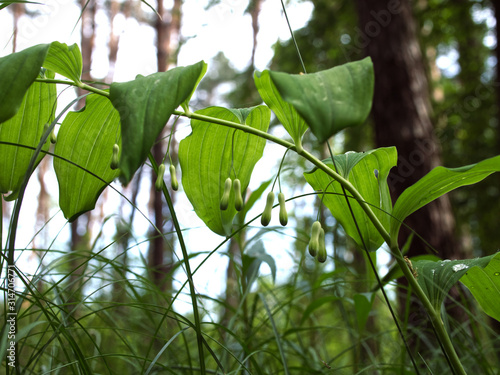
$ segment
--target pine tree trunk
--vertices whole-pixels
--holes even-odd
[[[438,141],[435,136],[432,122],[428,83],[409,1],[373,0],[357,0],[360,22],[360,31],[366,37],[365,50],[373,60],[375,71],[375,90],[372,114],[375,125],[376,143],[378,147],[396,146],[399,155],[397,167],[392,170],[388,181],[394,200],[408,187],[420,179],[433,168],[441,164]],[[454,221],[449,200],[446,196],[424,207],[409,218],[406,223],[421,236],[445,259],[460,256],[454,234]],[[429,246],[418,238],[414,238],[409,255],[415,255],[425,253]],[[400,246],[405,243],[411,231],[403,227],[400,239]]]
[[[258,18],[262,7],[262,0],[251,0],[248,9],[252,19],[253,40],[253,44],[251,56],[251,66],[253,70],[255,63],[255,56],[257,45],[257,38],[259,30]]]
[[[158,72],[162,72],[167,71],[172,54],[172,46],[175,42],[172,36],[178,37],[180,33],[182,0],[175,0],[169,16],[165,11],[163,1],[159,0],[157,8],[157,12],[163,17],[157,19],[155,24],[157,41],[156,40]],[[154,233],[150,242],[149,255],[149,262],[152,273],[153,282],[163,290],[171,290],[172,284],[172,279],[169,275],[174,260],[172,251],[166,248],[163,237],[158,235],[158,233]],[[170,232],[174,230],[171,219],[165,223],[165,216],[163,212],[164,205],[162,192],[158,192],[152,189],[150,204],[153,212],[155,226],[165,232]],[[153,148],[152,152],[153,156],[159,164],[162,160],[166,151],[163,147],[163,142],[159,140]],[[174,150],[176,149],[174,138],[172,138],[169,153],[174,162],[176,159]],[[151,180],[151,184],[153,187],[157,177],[152,173]],[[160,134],[158,140],[162,139],[167,131]],[[175,203],[175,195],[171,194],[172,202]]]
[[[69,296],[67,301],[69,313],[73,310],[73,315],[77,317],[78,311],[74,308],[81,300],[81,287],[83,283],[83,277],[85,266],[81,264],[84,262],[84,258],[79,256],[78,252],[86,251],[90,248],[89,239],[86,235],[88,232],[89,212],[70,223],[70,250],[69,271],[70,273],[68,290]],[[96,5],[93,1],[80,0],[81,12],[81,42],[82,64],[82,81],[91,81],[92,77],[90,73],[94,43]],[[84,98],[77,103],[77,108],[83,108],[85,104]],[[85,233],[81,234],[77,227],[86,226]],[[78,95],[82,95],[86,92],[78,88]],[[84,219],[86,215],[86,223]]]
[[[13,19],[14,27],[12,41],[13,41],[13,45],[12,52],[16,52],[18,45],[17,41],[19,32],[18,26],[19,20],[23,13],[25,13],[25,8],[24,4],[20,3],[15,3],[11,5],[13,14]]]
[[[119,42],[120,38],[120,34],[116,34],[113,25],[115,18],[119,13],[120,9],[120,3],[116,0],[111,0],[109,7],[109,12],[110,30],[108,47],[109,49],[108,57],[109,65],[108,73],[106,79],[108,83],[112,83],[115,70],[117,58]]]
[[[388,180],[394,202],[403,191],[421,178],[433,168],[441,164],[440,150],[431,119],[431,109],[428,84],[411,5],[408,0],[356,0],[360,26],[354,39],[355,48],[362,49],[373,59],[375,74],[375,88],[372,115],[374,121],[376,142],[376,147],[396,146],[398,153],[398,166],[392,170]],[[407,256],[429,253],[436,248],[439,258],[458,258],[462,257],[460,245],[454,235],[455,223],[448,197],[444,196],[414,213],[404,222],[410,229],[403,225],[399,238],[400,247],[404,246],[413,230],[418,236],[414,237]],[[426,322],[425,316],[415,310],[419,307],[413,304],[412,313],[417,321]],[[406,299],[407,290],[403,287],[398,295],[402,306]],[[454,311],[453,317],[462,321],[464,315],[461,311]]]
[[[497,117],[500,116],[500,43],[497,43],[495,50],[496,55],[497,59],[496,70],[496,79],[495,86],[497,89]],[[499,42],[500,34],[500,0],[493,0],[491,1],[494,10],[496,22],[496,38]],[[497,131],[497,151],[500,155],[500,131]],[[496,179],[500,180],[500,176],[498,174]]]
[[[497,112],[497,122],[500,117],[500,43],[498,43],[500,36],[500,0],[491,0],[492,3],[496,21],[496,32],[497,44],[495,50],[496,55],[497,59],[496,70],[496,75],[495,86],[497,90],[496,94]],[[490,318],[490,322],[492,327],[496,332],[500,334],[500,322],[495,319]],[[496,131],[497,141],[497,153],[500,154],[500,131]],[[497,357],[500,357],[500,348],[496,348]],[[496,174],[495,178],[496,178],[500,185],[500,175]]]

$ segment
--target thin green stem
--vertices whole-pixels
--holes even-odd
[[[172,164],[172,161],[170,153],[170,147],[172,138],[174,135],[175,131],[175,127],[179,118],[179,116],[178,115],[173,124],[170,132],[169,139],[167,147],[167,151],[165,156],[169,155],[168,156],[170,164]],[[164,163],[165,158],[164,156],[163,161]]]
[[[49,83],[60,84],[64,84],[77,87],[82,89],[88,91],[104,96],[109,98],[110,95],[109,92],[95,88],[95,87],[88,85],[82,82],[77,82],[64,80],[54,79],[36,78],[35,82]]]
[[[0,247],[3,251],[3,202],[0,202]],[[3,194],[0,194],[0,199],[4,200],[3,199]],[[2,269],[1,264],[0,266],[0,272]],[[0,263],[3,264],[3,263],[4,262]]]
[[[195,324],[195,327],[197,335],[197,340],[200,365],[201,374],[206,374],[203,343],[203,338],[201,328],[201,322],[198,309],[197,300],[197,294],[195,288],[189,261],[189,257],[182,233],[168,189],[166,187],[165,183],[163,183],[163,193],[172,216],[171,216],[174,227],[178,235],[179,242],[183,256],[186,273],[188,280]],[[148,158],[156,174],[158,173],[158,166],[151,152],[150,151]]]
[[[278,172],[272,187],[271,191],[273,191],[276,183],[277,180],[278,182],[279,188],[279,192],[281,192],[280,174],[281,172],[282,167],[287,153],[289,149],[287,149],[284,154],[281,160]]]
[[[268,306],[264,297],[260,292],[259,296],[264,307],[266,311],[273,330],[278,348],[282,362],[285,375],[289,375],[289,370],[287,365],[287,361],[285,356],[285,352],[283,349],[280,336],[273,318],[273,315]]]
[[[306,75],[307,72],[301,55],[300,50],[297,43],[291,27],[283,0],[281,0],[282,7],[291,36],[293,41],[301,64],[303,69],[303,71]]]
[[[255,128],[249,126],[234,122],[226,120],[216,118],[196,113],[188,113],[180,111],[175,110],[172,114],[186,117],[197,120],[204,121],[212,123],[226,126],[243,131],[244,132],[255,135],[278,144],[286,148],[290,148],[296,151],[296,149],[293,143],[284,140],[273,135]]]
[[[410,357],[413,366],[417,374],[419,375],[419,371],[412,353],[408,344],[405,336],[401,328],[398,320],[383,286],[382,282],[380,278],[375,265],[372,259],[368,250],[352,208],[348,197],[345,189],[342,185],[342,191],[353,220],[355,224],[357,231],[362,243],[365,252],[371,268],[376,278],[378,284],[388,308],[399,333],[401,338]],[[337,165],[336,165],[333,153],[331,148],[329,142],[327,142],[329,153],[336,172],[338,173]]]
[[[445,352],[449,359],[455,373],[462,375],[467,375],[456,352],[446,329],[440,315],[440,312],[436,310],[421,288],[402,256],[397,245],[390,245],[390,252],[402,270],[404,275],[408,281],[427,312],[438,337],[441,341]]]

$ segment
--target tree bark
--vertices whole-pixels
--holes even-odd
[[[22,15],[25,11],[25,7],[24,4],[20,3],[15,3],[10,6],[12,6],[13,20],[14,25],[13,36],[12,41],[13,39],[13,44],[12,53],[16,52],[17,48],[17,44],[18,32],[19,32],[18,27],[19,20]]]
[[[120,9],[120,3],[116,0],[112,0],[109,5],[109,12],[110,30],[108,47],[109,49],[108,57],[109,65],[108,73],[106,79],[108,83],[112,83],[115,70],[117,58],[119,42],[120,38],[120,34],[116,34],[113,25],[115,18],[119,13]]]
[[[495,16],[496,22],[496,36],[497,44],[495,49],[495,53],[497,58],[496,71],[496,79],[494,85],[496,88],[496,94],[497,116],[497,122],[500,115],[500,44],[498,43],[500,36],[500,0],[491,0]],[[490,322],[495,332],[500,333],[500,322],[495,319],[490,318]],[[500,155],[500,131],[497,131],[496,134],[497,138],[496,139],[497,151]],[[500,175],[497,173],[495,177],[499,184],[500,182]],[[500,354],[500,348],[496,348],[497,358]]]
[[[259,30],[259,25],[258,20],[259,16],[262,6],[262,0],[251,0],[247,10],[250,14],[252,19],[253,41],[252,51],[251,56],[251,61],[250,65],[253,69],[255,65],[255,56],[257,45],[257,38]]]
[[[398,153],[398,164],[391,172],[388,181],[393,201],[407,188],[413,184],[435,167],[441,164],[440,148],[431,119],[430,92],[411,5],[408,0],[356,0],[360,26],[354,39],[357,48],[363,48],[373,61],[375,73],[375,87],[372,113],[375,129],[376,147],[396,146]],[[416,233],[409,248],[408,256],[430,253],[435,249],[440,258],[462,258],[461,247],[455,236],[455,222],[448,196],[444,196],[425,206],[407,218],[400,232],[398,241],[401,248],[407,242],[412,232]],[[421,326],[417,329],[422,333],[430,328],[417,303],[412,303],[410,310],[410,327]],[[401,287],[398,294],[400,306],[404,306],[407,296],[407,288]],[[460,310],[449,311],[454,318],[463,321],[465,314]],[[415,348],[426,341],[410,339],[410,344]]]
[[[428,84],[412,11],[409,1],[377,0],[357,0],[357,5],[365,51],[373,60],[375,72],[375,89],[372,114],[375,125],[376,146],[380,147],[396,146],[398,153],[398,163],[389,176],[389,184],[394,201],[407,187],[415,183],[433,168],[441,164],[439,146],[431,119],[431,109]],[[454,235],[454,220],[449,199],[445,196],[419,210],[408,218],[406,224],[426,241],[415,237],[410,248],[410,256],[428,252],[431,245],[442,258],[455,258],[460,256],[459,246]],[[403,226],[399,240],[400,246],[405,243],[411,231]]]
[[[173,36],[179,37],[181,22],[181,12],[182,0],[175,0],[172,8],[170,12],[166,12],[162,0],[159,0],[157,8],[157,12],[162,18],[158,18],[155,25],[157,41],[157,63],[159,72],[167,71],[172,54]],[[163,290],[171,290],[172,284],[172,278],[167,276],[173,265],[173,254],[171,250],[166,249],[163,237],[158,235],[158,233],[154,233],[150,242],[149,255],[149,262],[152,272],[153,282]],[[173,231],[173,226],[171,220],[167,220],[167,226],[165,226],[165,216],[163,212],[164,205],[162,198],[162,193],[152,189],[150,204],[153,212],[156,227],[167,232]],[[158,141],[152,149],[152,153],[156,161],[160,164],[165,154],[162,141],[165,131],[158,136]],[[175,160],[175,143],[173,137],[169,149],[171,159]],[[157,177],[153,173],[151,176],[151,184],[153,188]],[[172,202],[175,202],[175,195],[171,194]]]
[[[88,226],[90,214],[86,213],[70,223],[70,249],[69,272],[71,272],[68,289],[69,295],[67,302],[68,304],[68,311],[74,316],[78,315],[76,308],[77,304],[81,301],[81,287],[83,284],[83,278],[85,266],[83,266],[84,258],[75,254],[84,251],[88,251],[90,247],[88,236]],[[93,1],[80,0],[81,12],[81,43],[82,65],[82,81],[91,81],[92,77],[90,73],[94,43],[95,23],[96,5]],[[85,107],[85,99],[81,99],[76,105],[79,109]],[[78,227],[84,225],[86,227],[84,235],[79,232]],[[78,96],[82,95],[86,92],[78,88]],[[86,217],[85,224],[82,224]]]
[[[80,0],[80,5],[82,10],[81,21],[82,22],[81,29],[81,51],[83,63],[82,66],[82,80],[91,80],[91,72],[90,74],[95,35],[95,25],[96,5],[94,1]]]

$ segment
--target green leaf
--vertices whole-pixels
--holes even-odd
[[[206,67],[205,62],[201,61],[199,63],[185,67],[178,67],[165,72],[156,73],[145,77],[139,74],[135,80],[123,83],[112,83],[110,91],[110,98],[113,105],[119,112],[121,121],[122,147],[121,161],[119,165],[122,173],[120,177],[121,182],[125,185],[131,180],[134,174],[146,159],[151,148],[173,112],[182,103],[189,98],[200,77],[201,73]]]
[[[113,146],[115,142],[120,144],[119,114],[108,99],[100,95],[92,94],[87,97],[86,106],[81,111],[68,113],[59,130],[54,153],[68,160],[76,165],[70,163],[59,158],[54,158],[54,167],[59,185],[59,204],[66,218],[71,222],[83,213],[93,209],[99,196],[105,187],[118,176],[119,171],[110,168],[112,158]],[[79,165],[97,176],[95,176],[76,166]]]
[[[369,57],[359,61],[349,63],[316,73],[303,75],[294,75],[270,71],[271,78],[283,99],[294,107],[307,124],[320,143],[324,142],[341,130],[345,128],[362,124],[370,113],[373,98],[374,80],[373,65]]]
[[[68,78],[77,83],[81,82],[80,80],[82,73],[82,57],[78,45],[74,44],[68,47],[65,43],[55,42],[51,43],[51,44],[44,62],[43,65],[44,67],[64,76],[64,77]]]
[[[207,122],[191,119],[192,133],[179,143],[179,159],[182,171],[182,183],[186,194],[198,215],[212,231],[222,236],[231,235],[233,219],[237,212],[234,207],[234,192],[231,188],[228,210],[220,211],[220,201],[223,194],[225,180],[229,177],[240,179],[243,192],[249,184],[252,171],[256,163],[262,156],[265,143],[264,139],[235,129]],[[270,110],[263,105],[251,108],[244,124],[263,131],[267,131],[270,120]],[[248,111],[244,110],[239,111],[240,117],[231,110],[219,107],[210,107],[196,112],[196,113],[239,123],[239,118],[243,118]]]
[[[397,263],[393,263],[389,269],[386,275],[385,274],[381,281],[383,287],[384,286],[393,280],[400,278],[404,276],[403,272]],[[420,255],[413,257],[409,258],[411,262],[422,260],[430,260],[434,261],[441,260],[437,256],[430,254],[426,254],[424,255]],[[379,290],[380,286],[378,283],[372,288],[372,292]]]
[[[365,328],[372,306],[374,301],[375,293],[361,293],[359,294],[355,294],[353,297],[357,323],[358,327],[358,332],[363,332]]]
[[[485,313],[497,320],[500,321],[500,252],[497,252],[486,267],[483,269],[479,267],[470,267],[465,274],[460,280],[467,287],[483,309]]]
[[[4,122],[16,114],[28,89],[38,76],[42,65],[47,54],[50,44],[41,44],[26,49],[22,51],[0,58],[0,123]]]
[[[20,105],[19,110],[14,116],[7,121],[0,124],[0,141],[27,146],[35,148],[37,147],[44,131],[45,124],[49,123],[53,121],[57,94],[55,85],[34,82],[27,91]],[[20,188],[24,177],[28,169],[29,163],[34,151],[30,149],[19,147],[14,145],[0,144],[0,193],[5,194],[12,192],[10,196],[7,200],[15,199]],[[53,78],[53,73],[46,71],[45,73],[49,78]],[[49,147],[49,141],[41,149],[46,151]],[[36,162],[40,162],[44,155],[41,153]]]
[[[387,177],[390,169],[396,165],[397,159],[397,150],[393,147],[381,148],[361,153],[349,152],[345,154],[333,156],[340,174],[354,185],[367,203],[374,207],[373,211],[385,228],[389,228],[392,205],[387,182]],[[350,203],[363,238],[359,236],[356,226],[346,202],[341,185],[321,170],[315,168],[303,174],[306,180],[316,191],[326,191],[333,194],[325,194],[323,202],[335,218],[343,227],[345,231],[357,244],[361,249],[363,245],[363,239],[369,251],[375,251],[383,244],[384,240],[356,201],[350,197]],[[335,171],[331,158],[322,161]]]
[[[440,311],[441,305],[452,286],[465,274],[469,271],[471,267],[475,267],[484,268],[490,261],[494,255],[474,259],[460,260],[444,260],[435,262],[427,260],[412,261],[412,265],[417,274],[417,280],[422,289],[436,310]]]
[[[206,73],[207,69],[207,64],[203,61],[201,61],[202,67],[200,71],[199,76],[192,90],[190,95],[181,104],[181,106],[186,113],[190,112],[189,106],[189,102],[191,99],[199,83]]]
[[[263,242],[259,240],[248,250],[243,254],[243,258],[242,262],[243,266],[243,273],[246,277],[248,286],[257,278],[260,267],[263,262],[267,263],[271,271],[271,274],[274,282],[276,278],[277,267],[274,258],[266,252]]]
[[[482,180],[492,173],[500,171],[500,156],[496,156],[482,161],[478,163],[458,168],[447,168],[439,166],[435,168],[422,178],[403,192],[397,200],[394,207],[390,233],[392,238],[397,238],[402,221],[412,213],[434,200],[447,193],[459,187],[476,183]]]
[[[261,97],[266,104],[275,114],[278,119],[293,139],[299,151],[301,147],[301,140],[303,135],[307,129],[307,125],[304,120],[298,113],[293,106],[285,102],[282,98],[276,87],[271,79],[269,71],[260,72],[256,71],[254,75],[254,80],[259,93]]]

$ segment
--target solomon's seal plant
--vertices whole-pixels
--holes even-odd
[[[480,271],[492,264],[488,272],[498,272],[498,255],[463,261],[454,268],[435,262],[412,260],[413,270],[418,272],[418,281],[402,255],[397,242],[401,224],[407,216],[446,193],[459,187],[475,183],[500,170],[500,156],[459,168],[437,167],[408,189],[392,205],[387,182],[389,171],[397,163],[397,150],[393,147],[334,155],[330,148],[330,138],[343,129],[363,124],[371,110],[374,82],[373,66],[369,58],[310,74],[294,75],[266,70],[253,76],[264,105],[248,108],[210,107],[193,111],[189,107],[189,103],[208,66],[202,61],[195,64],[145,76],[139,75],[132,81],[112,84],[108,90],[102,90],[82,82],[82,59],[78,47],[55,42],[35,46],[0,59],[0,192],[15,202],[5,255],[9,265],[14,265],[17,222],[27,184],[35,168],[48,151],[50,133],[68,107],[55,116],[56,92],[55,85],[71,85],[88,92],[85,109],[78,111],[69,111],[62,122],[54,149],[54,167],[59,186],[59,205],[67,221],[73,221],[80,215],[93,209],[102,191],[116,179],[126,186],[148,159],[157,176],[155,188],[162,191],[169,208],[192,298],[193,317],[189,323],[196,336],[201,372],[205,372],[204,351],[213,352],[202,328],[188,252],[169,192],[163,181],[165,163],[158,166],[150,151],[171,115],[189,118],[191,134],[180,141],[178,152],[183,188],[196,213],[209,229],[221,236],[231,239],[243,226],[237,221],[246,215],[242,194],[247,190],[255,164],[262,157],[266,142],[272,142],[299,155],[314,166],[303,176],[316,193],[324,196],[322,203],[360,250],[368,253],[378,251],[384,244],[425,309],[451,369],[457,375],[465,372],[441,318],[443,297],[457,281],[474,288],[474,294],[487,313],[498,319],[500,306],[488,303],[493,292],[475,281],[483,276]],[[308,252],[320,262],[327,261],[324,230],[318,220],[312,226]],[[303,148],[302,138],[307,129],[330,150],[330,157],[321,160]],[[288,140],[268,133],[272,110],[290,136]],[[272,190],[268,193],[261,221],[263,226],[270,224],[275,195]],[[284,195],[279,192],[280,224],[288,223]],[[169,167],[173,191],[179,187],[172,162]],[[466,276],[467,269],[479,270]],[[65,78],[55,80],[55,72]]]

